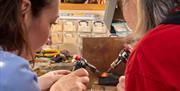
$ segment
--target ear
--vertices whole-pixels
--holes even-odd
[[[32,19],[31,20],[32,17],[31,4],[30,0],[20,0],[22,1],[21,8],[20,6],[21,10],[22,18],[26,28],[28,29],[30,27]]]
[[[26,13],[32,12],[31,11],[31,4],[30,0],[22,0],[21,11],[24,16]]]

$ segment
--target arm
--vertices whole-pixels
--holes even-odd
[[[125,91],[169,91],[173,90],[171,89],[164,83],[160,81],[155,81],[157,80],[152,79],[149,77],[144,76],[141,74],[136,74],[128,73],[130,74],[126,74],[126,77],[125,82],[126,80],[125,87]]]
[[[171,91],[170,87],[168,86],[162,78],[160,73],[162,72],[158,70],[161,65],[157,65],[159,64],[158,62],[159,60],[157,59],[155,55],[158,55],[158,52],[152,52],[153,49],[148,48],[150,49],[142,50],[142,48],[140,47],[134,51],[130,57],[129,60],[126,70],[125,76],[125,91]]]

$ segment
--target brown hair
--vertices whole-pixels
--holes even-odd
[[[135,32],[136,36],[141,37],[148,31],[153,28],[160,24],[165,18],[166,20],[167,15],[169,15],[171,10],[177,6],[178,4],[179,6],[179,0],[137,0],[138,17],[138,21],[137,28]]]
[[[22,0],[0,0],[0,34],[0,46],[6,51],[14,51],[18,52],[18,55],[20,55],[24,49],[28,50],[32,48],[29,47],[28,39],[27,34],[28,36],[22,17],[21,8]],[[50,1],[51,0],[30,0],[31,2],[32,11],[32,15],[35,17],[37,17],[41,11]]]

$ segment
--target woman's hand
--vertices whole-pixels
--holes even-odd
[[[119,82],[117,86],[117,90],[120,91],[125,91],[125,76],[122,76],[119,78]]]
[[[84,69],[80,69],[78,70],[77,70],[69,74],[62,77],[54,84],[53,85],[50,89],[50,91],[84,91],[88,88],[86,87],[89,81],[88,72]]]
[[[70,72],[71,71],[63,70],[55,70],[57,71],[53,71],[46,73],[46,74],[39,77],[38,78],[38,83],[41,90],[42,91],[48,90],[53,84],[63,76],[69,74]]]

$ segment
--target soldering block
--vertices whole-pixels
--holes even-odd
[[[111,77],[99,77],[98,81],[99,85],[105,85],[112,86],[116,86],[117,85],[119,81],[118,82],[118,78],[116,78],[109,76]]]

